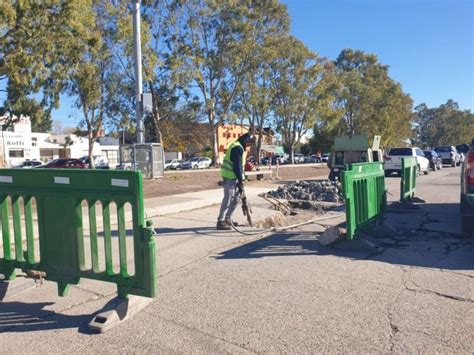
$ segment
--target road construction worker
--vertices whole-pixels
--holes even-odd
[[[254,137],[251,133],[246,133],[228,146],[220,172],[223,179],[224,196],[221,205],[216,228],[222,230],[231,230],[231,217],[240,199],[240,194],[243,188],[244,180],[244,161],[243,157],[246,148],[256,141]]]

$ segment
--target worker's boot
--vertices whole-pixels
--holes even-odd
[[[231,226],[224,221],[218,221],[216,227],[216,229],[221,230],[230,230],[232,229]]]

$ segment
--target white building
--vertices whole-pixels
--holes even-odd
[[[17,120],[15,116],[15,124],[5,130],[1,130],[0,143],[0,166],[10,167],[20,163],[25,160],[39,160],[46,162],[53,159],[62,158],[79,158],[88,155],[88,139],[73,134],[63,135],[55,135],[47,133],[41,133],[31,132],[31,122],[28,116],[22,116]],[[110,164],[115,164],[118,156],[118,141],[107,141],[106,139],[104,146],[94,141],[93,152],[94,156],[103,155],[108,156]],[[6,124],[6,117],[0,117],[0,125]],[[113,142],[117,144],[109,144]]]

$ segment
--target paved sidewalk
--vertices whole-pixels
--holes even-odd
[[[145,211],[145,218],[149,218],[157,216],[162,216],[187,211],[193,210],[209,206],[220,204],[223,197],[223,188],[219,188],[215,189],[161,197],[144,199]],[[278,187],[275,185],[268,184],[268,186],[261,186],[257,187],[247,186],[245,188],[248,199],[252,201],[259,200],[258,195]]]

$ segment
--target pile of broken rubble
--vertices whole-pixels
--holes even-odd
[[[321,181],[301,181],[297,180],[279,187],[276,190],[270,191],[266,194],[279,199],[313,201],[319,201],[339,203],[343,202],[342,191],[342,187],[340,181],[331,181],[327,180]]]

